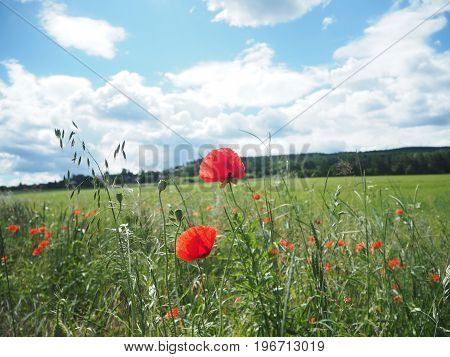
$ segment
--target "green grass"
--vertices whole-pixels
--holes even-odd
[[[239,336],[435,336],[450,335],[450,301],[445,299],[443,282],[449,262],[450,175],[362,177],[296,179],[277,177],[271,179],[242,181],[235,186],[221,189],[218,184],[179,184],[182,197],[172,183],[161,194],[166,221],[166,237],[163,230],[163,219],[156,185],[110,188],[112,202],[108,202],[106,192],[102,190],[99,208],[93,190],[83,190],[70,200],[70,191],[31,192],[6,195],[0,198],[0,226],[7,263],[2,265],[0,297],[0,335],[142,336],[207,336],[216,335]],[[175,240],[190,224],[215,226],[219,232],[214,248],[208,257],[189,264],[177,259],[174,254]],[[42,225],[53,232],[50,245],[38,256],[30,254],[43,237],[30,237],[28,228]],[[372,253],[367,249],[355,253],[355,244],[362,242],[368,247],[377,240],[383,241],[383,247]],[[174,306],[180,308],[178,319],[163,318],[167,311]],[[97,213],[87,218],[72,216],[74,208],[83,213],[97,208]],[[293,253],[278,243],[282,240],[296,244]],[[391,258],[399,258],[401,267],[392,269],[387,264]],[[10,224],[19,224],[20,230],[13,234],[4,229]],[[177,221],[174,214],[175,209],[183,210],[183,221]],[[262,194],[260,201],[252,200],[252,191]],[[405,213],[400,218],[394,213],[401,206]],[[310,234],[315,237],[314,244],[307,245]],[[334,242],[331,249],[322,246],[327,241]],[[120,205],[116,198],[117,192],[124,196]],[[336,246],[338,240],[345,241],[346,247]],[[330,272],[323,269],[326,262],[332,266]],[[274,256],[268,252],[275,247],[279,253]],[[439,282],[432,281],[433,274],[439,275]],[[262,223],[267,216],[271,222]],[[319,217],[320,224],[313,223]]]

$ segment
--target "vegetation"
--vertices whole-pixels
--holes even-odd
[[[449,264],[450,243],[448,234],[450,193],[449,174],[436,176],[356,177],[305,180],[280,177],[263,180],[242,180],[235,186],[222,189],[216,184],[182,184],[177,187],[173,180],[161,194],[162,208],[159,203],[157,186],[109,187],[111,200],[102,194],[99,206],[93,190],[83,190],[70,199],[71,191],[60,191],[4,195],[0,202],[1,256],[7,256],[1,267],[0,290],[0,335],[41,335],[108,336],[112,335],[191,336],[229,335],[262,336],[286,335],[329,336],[448,336],[450,327],[449,302],[445,295],[446,268]],[[193,224],[212,225],[220,232],[209,257],[191,263],[184,262],[175,257],[175,240],[184,229]],[[46,233],[29,234],[29,228],[42,226],[51,233],[50,244],[35,256],[31,255]],[[370,246],[381,240],[382,246],[371,253]],[[20,227],[14,234],[5,228],[12,224]],[[172,321],[169,308],[179,308]],[[258,201],[252,198],[256,191],[262,196]],[[361,242],[365,247],[358,252],[354,250]],[[399,207],[403,210],[401,216],[395,212]]]
[[[364,171],[366,176],[391,175],[446,174],[450,172],[450,147],[418,147],[416,148],[405,148],[390,150],[362,152],[358,153],[353,152],[329,154],[310,153],[302,154],[283,155],[268,157],[246,157],[242,159],[246,167],[247,177],[252,178],[261,178],[270,174],[287,174],[291,177],[304,177],[351,176]],[[136,174],[124,169],[120,174],[108,174],[111,181],[119,184],[156,183],[162,178],[171,176],[184,177],[191,182],[197,181],[199,167],[201,160],[197,160],[162,172],[154,171],[141,172]],[[86,188],[93,187],[94,183],[90,176],[79,174],[70,176],[70,180],[64,180],[53,182],[30,185],[21,184],[16,187],[0,187],[0,191],[17,191],[43,189],[52,189],[82,186]],[[82,164],[79,156],[75,156],[73,162]]]

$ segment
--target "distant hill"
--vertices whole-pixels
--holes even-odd
[[[248,178],[256,178],[271,174],[288,174],[292,177],[314,177],[359,175],[363,172],[368,176],[380,175],[440,174],[450,173],[450,147],[407,147],[398,149],[362,152],[345,152],[329,154],[314,153],[253,157],[246,157],[242,159],[246,167],[246,174]],[[118,184],[145,183],[153,183],[158,182],[160,178],[169,176],[184,177],[194,181],[198,175],[198,171],[201,160],[197,160],[162,172],[141,172],[137,174],[124,170],[120,174],[110,175],[111,180]],[[15,187],[0,187],[0,191],[11,191],[32,190],[53,189],[66,187],[64,180],[34,185],[19,185]],[[89,176],[77,175],[71,177],[69,186],[73,188],[82,183],[83,187],[92,187],[92,180]]]

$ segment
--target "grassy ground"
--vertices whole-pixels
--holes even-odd
[[[450,175],[421,176],[321,178],[304,180],[279,178],[241,181],[235,186],[222,189],[216,184],[180,184],[178,190],[172,182],[161,194],[161,207],[156,185],[110,188],[111,201],[103,190],[99,201],[95,190],[83,190],[70,199],[70,191],[51,191],[5,195],[0,198],[0,221],[3,250],[0,255],[8,257],[1,267],[0,335],[73,335],[77,336],[144,335],[158,336],[165,335],[208,336],[212,335],[251,336],[297,335],[316,336],[448,336],[450,331],[450,301],[446,300],[444,281],[450,258]],[[174,255],[175,240],[188,225],[212,225],[220,232],[209,257],[187,264]],[[34,257],[32,253],[45,234],[29,235],[29,228],[43,226],[51,232],[50,245]],[[176,307],[180,310],[178,316],[172,319],[166,312]],[[4,228],[14,223],[21,228],[13,234]],[[177,208],[183,210],[183,220],[177,220],[174,212]],[[383,245],[371,253],[370,248],[377,240]],[[252,198],[255,191],[262,196],[258,202]],[[363,243],[365,248],[356,253],[357,243]],[[403,208],[402,216],[395,213],[397,208]],[[79,216],[73,216],[74,209],[81,211]],[[279,244],[284,240],[294,245]]]

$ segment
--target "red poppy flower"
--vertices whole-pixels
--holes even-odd
[[[324,247],[326,248],[330,248],[328,249],[332,248],[333,244],[333,243],[332,241],[328,241],[324,243]]]
[[[265,217],[263,220],[263,222],[267,224],[267,223],[271,222],[271,218],[269,217]]]
[[[42,249],[41,250],[45,247],[46,247],[51,243],[47,240],[43,240],[39,243],[38,248],[38,249]]]
[[[201,163],[199,171],[199,177],[206,182],[221,182],[224,184],[231,182],[235,183],[237,179],[242,179],[245,175],[245,167],[239,155],[229,148],[221,148],[219,149],[215,149],[208,153]]]
[[[397,208],[395,212],[397,216],[402,216],[403,214],[403,209],[401,208]]]
[[[95,209],[91,210],[90,213],[91,215],[95,215],[97,212],[97,210]]]
[[[397,267],[398,269],[400,266],[400,260],[398,258],[394,258],[390,260],[389,259],[388,263],[387,263],[390,269],[393,269]]]
[[[286,240],[282,239],[280,242],[280,245],[287,247],[288,243],[289,244]]]
[[[377,241],[373,243],[371,247],[371,251],[372,253],[376,250],[382,247],[383,245],[382,241],[378,240]]]
[[[40,228],[39,226],[39,232],[42,233],[46,232],[46,227],[45,226],[41,226]]]
[[[29,230],[29,234],[32,235],[40,234],[39,233],[39,229],[37,228],[30,228]]]
[[[178,258],[188,262],[208,256],[211,251],[218,231],[214,228],[209,226],[192,226],[178,237],[176,244],[176,254]]]
[[[365,244],[362,242],[358,243],[357,243],[355,247],[355,252],[358,253],[363,249],[365,248]]]
[[[37,255],[41,254],[42,250],[42,248],[38,248],[40,247],[36,248],[32,251],[32,255],[34,256],[38,256]]]
[[[273,248],[269,251],[269,255],[273,256],[278,255],[279,251],[277,250],[279,249]]]
[[[73,211],[73,215],[75,216],[79,216],[81,212],[79,211],[81,210],[76,209]]]
[[[254,200],[259,200],[261,197],[261,195],[259,194],[254,194],[253,197]]]
[[[402,297],[400,295],[396,295],[392,297],[393,301],[398,303],[402,302]]]
[[[431,278],[433,280],[431,281],[438,282],[440,278],[439,275],[435,274],[433,274]]]
[[[7,228],[8,231],[12,233],[14,233],[18,231],[19,230],[19,226],[12,224],[13,225],[9,225]]]
[[[46,232],[45,234],[45,238],[51,238],[53,234],[53,232]]]
[[[328,262],[324,264],[324,270],[328,272],[329,271],[332,269],[332,265]]]
[[[173,307],[171,311],[167,311],[164,317],[166,319],[173,318],[171,317],[176,318],[179,316],[179,311],[178,307]]]
[[[311,246],[314,244],[315,240],[314,236],[312,235],[310,235],[307,242],[308,245]]]
[[[84,218],[89,218],[90,216],[90,214],[88,213],[86,213],[84,214],[83,215]]]
[[[320,225],[321,223],[321,221],[319,217],[317,217],[314,222],[316,225]]]
[[[395,283],[392,283],[391,286],[392,289],[397,290],[399,289],[399,285]]]
[[[344,247],[346,245],[345,241],[341,240],[338,240],[337,244],[339,245],[337,246]]]
[[[295,247],[296,246],[292,243],[290,243],[287,245],[287,249],[292,252],[293,250],[294,252]]]

